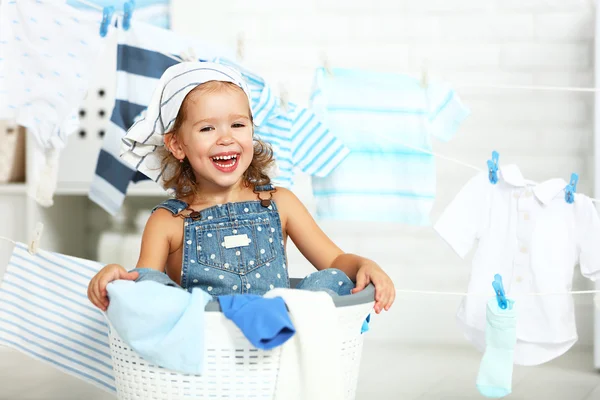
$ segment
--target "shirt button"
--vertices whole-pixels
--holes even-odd
[[[524,213],[523,217],[525,221],[526,220],[529,220],[530,218],[530,217],[529,213]]]
[[[519,197],[519,193],[517,192],[516,191],[513,195],[514,198],[518,199]]]
[[[523,280],[521,276],[519,276],[516,278],[516,282],[519,283],[523,281],[521,280]]]
[[[527,253],[528,251],[527,247],[523,246],[520,248],[520,252],[523,253]]]

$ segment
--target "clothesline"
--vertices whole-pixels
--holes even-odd
[[[84,0],[76,0],[76,1],[89,7],[100,11],[103,11],[103,7],[90,1]]]
[[[600,88],[594,87],[580,87],[558,86],[529,85],[504,85],[494,84],[496,85],[474,84],[473,85],[467,84],[462,85],[457,83],[454,87],[459,88],[473,88],[496,89],[506,89],[529,90],[551,91],[584,92],[600,92]]]
[[[396,289],[396,293],[415,294],[445,295],[458,296],[466,296],[489,297],[493,296],[493,293],[490,289],[490,292],[462,292],[440,291],[417,290],[403,289]],[[593,294],[600,293],[600,290],[582,290],[580,291],[554,292],[533,292],[512,294],[508,293],[511,297],[517,297],[525,295],[530,296],[540,296],[559,295],[574,294],[578,295],[583,294]],[[17,242],[9,238],[0,236],[0,239],[11,243],[17,246]]]
[[[439,291],[418,290],[400,289],[396,289],[396,293],[417,294],[431,294],[440,295],[463,296],[490,297],[494,295],[492,288],[489,292],[461,292]],[[530,296],[546,296],[555,295],[578,294],[593,294],[600,293],[600,290],[582,290],[578,291],[556,292],[535,292],[513,293],[507,292],[507,296],[511,297]]]
[[[17,242],[11,239],[4,237],[0,236],[0,240],[8,241],[9,242],[15,245],[17,245]]]
[[[454,158],[450,157],[431,151],[421,148],[404,143],[403,143],[392,138],[381,135],[375,132],[371,132],[370,135],[375,136],[381,139],[389,142],[391,140],[395,144],[401,146],[406,147],[410,149],[434,156],[438,158],[442,159],[470,168],[479,172],[487,172],[487,170],[473,165]],[[590,197],[591,202],[600,203],[600,200]]]

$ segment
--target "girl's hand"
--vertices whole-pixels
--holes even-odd
[[[389,310],[395,299],[395,288],[392,281],[389,277],[375,262],[365,259],[358,270],[356,277],[356,287],[352,290],[352,294],[362,291],[371,281],[375,287],[375,304],[374,308],[376,313],[378,314],[383,310]]]
[[[123,267],[117,264],[109,264],[99,271],[91,280],[88,287],[88,298],[94,305],[104,311],[106,311],[109,302],[106,287],[112,281],[121,279],[130,280],[134,280],[138,278],[139,274],[138,272],[129,272]]]

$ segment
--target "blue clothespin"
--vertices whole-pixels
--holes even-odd
[[[363,322],[361,329],[361,334],[363,334],[369,330],[370,317],[371,315],[369,314]]]
[[[574,194],[576,191],[576,189],[578,181],[578,174],[574,173],[571,176],[570,183],[565,188],[565,199],[567,203],[572,204],[574,201]]]
[[[502,309],[506,309],[507,307],[507,301],[505,296],[505,292],[503,287],[501,275],[497,274],[494,277],[494,282],[493,280],[492,285],[496,293],[496,297],[498,304],[498,306]]]
[[[113,6],[107,6],[103,8],[103,15],[100,27],[100,35],[101,37],[105,37],[108,31],[108,27],[112,19],[115,10]]]
[[[492,159],[487,161],[488,170],[489,174],[489,179],[492,184],[496,184],[498,181],[498,164],[499,156],[498,152],[494,151],[492,153]]]
[[[124,4],[123,26],[123,30],[127,30],[130,28],[131,24],[131,19],[135,6],[135,2],[132,0],[125,3]]]

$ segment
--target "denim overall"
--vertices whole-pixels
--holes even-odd
[[[274,288],[289,288],[287,261],[282,234],[281,222],[275,201],[271,201],[272,193],[275,189],[272,185],[255,186],[255,191],[259,200],[221,204],[198,211],[191,210],[185,202],[175,199],[168,199],[153,209],[164,208],[176,216],[184,217],[184,231],[182,257],[181,287],[189,291],[197,286],[213,296],[237,294],[253,294],[262,295]],[[324,290],[332,294],[349,294],[354,284],[342,271],[335,269],[328,269],[311,274],[296,287],[308,290]]]

